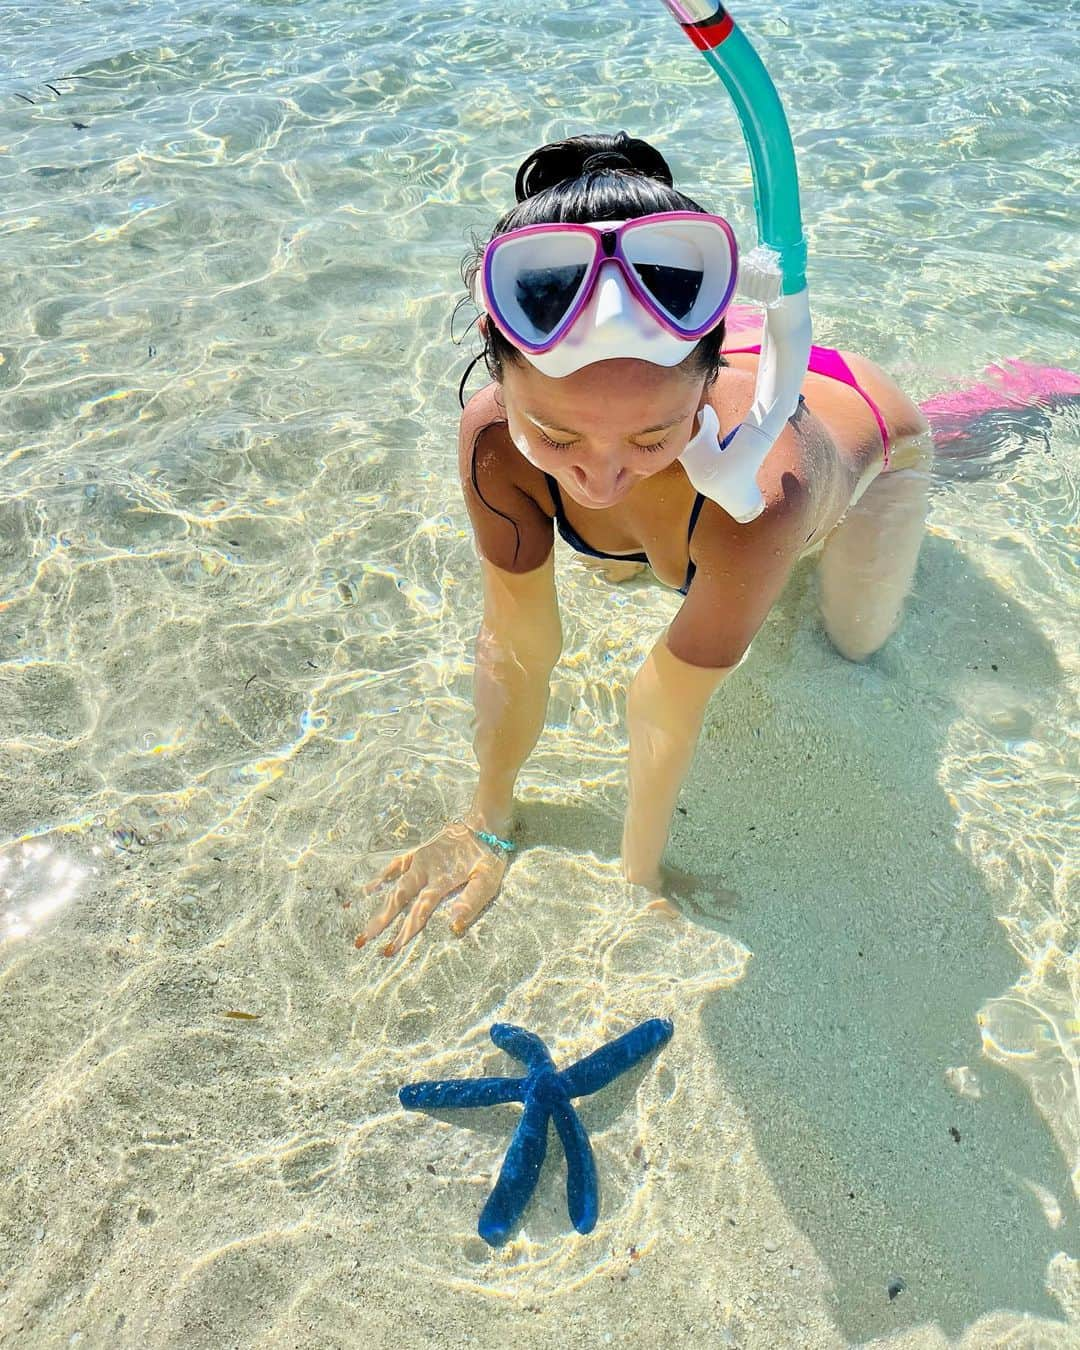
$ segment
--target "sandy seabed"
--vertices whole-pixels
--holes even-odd
[[[1038,830],[1055,835],[1044,783],[1021,785],[1036,832],[1029,856],[1009,849],[1011,787],[985,761],[997,739],[1039,724],[1062,680],[1052,648],[953,545],[930,536],[904,630],[868,665],[850,666],[832,651],[814,615],[812,564],[806,563],[711,711],[669,846],[675,915],[619,878],[620,765],[562,797],[544,787],[574,733],[589,738],[589,699],[559,728],[566,689],[554,689],[551,724],[520,794],[519,851],[497,903],[460,942],[439,921],[396,962],[351,945],[365,907],[354,888],[387,855],[358,850],[342,820],[309,857],[276,836],[269,804],[238,833],[193,845],[104,846],[92,831],[9,850],[9,883],[42,889],[59,858],[86,869],[80,893],[26,938],[3,947],[0,1185],[0,1342],[23,1347],[487,1346],[990,1347],[1080,1346],[1080,1276],[1075,1258],[1076,1100],[1053,1039],[1021,1028],[1049,1024],[1069,975],[1053,868],[1039,870]],[[569,1229],[562,1154],[555,1140],[521,1229],[497,1252],[478,1239],[476,1225],[518,1111],[405,1113],[394,1095],[407,1080],[516,1072],[487,1037],[494,1020],[540,1031],[560,1062],[574,1060],[643,1017],[671,1016],[675,1037],[654,1057],[581,1106],[601,1177],[601,1219],[587,1237]],[[593,576],[573,580],[599,603],[614,590]],[[966,603],[943,614],[935,600],[959,589]]]

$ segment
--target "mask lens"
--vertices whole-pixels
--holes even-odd
[[[684,319],[692,310],[699,294],[703,279],[702,269],[679,268],[660,264],[639,263],[635,265],[635,271],[643,285],[656,302],[673,318]]]
[[[584,286],[595,251],[594,241],[590,236],[562,231],[539,231],[527,236],[510,239],[495,249],[491,260],[490,287],[491,297],[504,323],[516,334],[530,344],[543,343],[555,332],[571,312]]]
[[[660,309],[681,327],[691,330],[709,321],[717,309],[727,303],[733,290],[733,250],[725,230],[713,221],[678,221],[649,223],[627,230],[623,237],[623,251],[641,284]]]
[[[588,267],[582,263],[548,267],[523,269],[517,273],[514,284],[517,304],[538,333],[549,335],[566,315],[580,289]]]

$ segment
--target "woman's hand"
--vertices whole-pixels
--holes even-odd
[[[407,912],[396,936],[383,949],[383,956],[395,956],[424,926],[436,907],[450,894],[461,891],[449,909],[450,927],[459,937],[498,893],[507,863],[503,855],[479,840],[465,823],[451,823],[429,841],[395,858],[379,877],[362,888],[365,896],[371,895],[391,878],[401,878],[354,943],[359,948],[383,931],[406,908]]]
[[[672,918],[682,918],[707,927],[717,927],[729,921],[731,914],[743,903],[740,894],[725,884],[723,876],[717,873],[693,873],[661,862],[658,877],[639,880],[623,871],[627,880],[644,892],[637,918],[656,912]]]

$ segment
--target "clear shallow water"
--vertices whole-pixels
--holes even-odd
[[[930,531],[904,629],[871,665],[853,669],[827,649],[803,568],[710,719],[668,857],[708,882],[688,925],[637,919],[618,877],[626,683],[676,607],[659,586],[608,587],[559,552],[565,644],[545,734],[519,782],[528,845],[497,906],[460,945],[436,930],[397,968],[354,950],[357,878],[464,806],[471,781],[471,657],[480,606],[474,556],[456,477],[456,384],[475,345],[450,327],[462,255],[511,201],[515,167],[536,144],[594,126],[643,134],[667,154],[679,186],[753,238],[749,176],[738,127],[716,81],[657,4],[622,0],[610,16],[576,1],[517,11],[477,3],[423,7],[403,33],[388,4],[0,5],[0,247],[8,283],[0,296],[0,1010],[5,1036],[0,1327],[32,1344],[333,1344],[396,1335],[402,1269],[416,1297],[415,1344],[524,1337],[628,1335],[624,1299],[634,1281],[638,1341],[729,1335],[733,1344],[848,1344],[891,1335],[997,1344],[1027,1312],[1051,1345],[1076,1332],[1075,1198],[1080,1153],[1075,868],[1076,412],[1050,412],[1035,431],[1000,418],[975,460],[938,462]],[[1008,356],[1079,369],[1075,5],[906,5],[880,17],[834,0],[826,6],[736,10],[783,92],[799,156],[817,340],[866,352],[923,399]],[[556,1158],[518,1242],[495,1258],[477,1247],[474,1222],[512,1118],[478,1129],[402,1116],[392,1090],[411,1076],[503,1070],[484,1037],[497,1017],[536,1025],[567,1058],[660,1010],[676,1018],[677,1038],[638,1085],[590,1117],[605,1186],[601,1226],[591,1239],[567,1238]],[[897,1273],[909,1287],[892,1302],[880,1290]]]

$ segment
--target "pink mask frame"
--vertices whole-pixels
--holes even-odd
[[[520,227],[495,237],[486,247],[482,267],[483,298],[489,315],[503,334],[513,345],[530,354],[539,354],[549,351],[564,338],[589,302],[603,263],[611,261],[618,265],[629,289],[660,326],[676,337],[686,340],[696,340],[715,326],[730,304],[736,289],[738,269],[738,250],[733,230],[724,218],[706,213],[687,211],[671,211],[636,217],[617,225],[601,226],[573,223],[547,223]],[[623,249],[624,236],[637,228],[684,220],[695,223],[709,222],[719,227],[726,241],[729,252],[729,278],[721,300],[703,321],[692,327],[684,326],[664,311],[641,282]],[[493,261],[500,247],[509,241],[551,232],[570,233],[587,236],[593,243],[593,255],[584,281],[566,314],[548,336],[538,345],[516,330],[501,308],[492,285]]]

